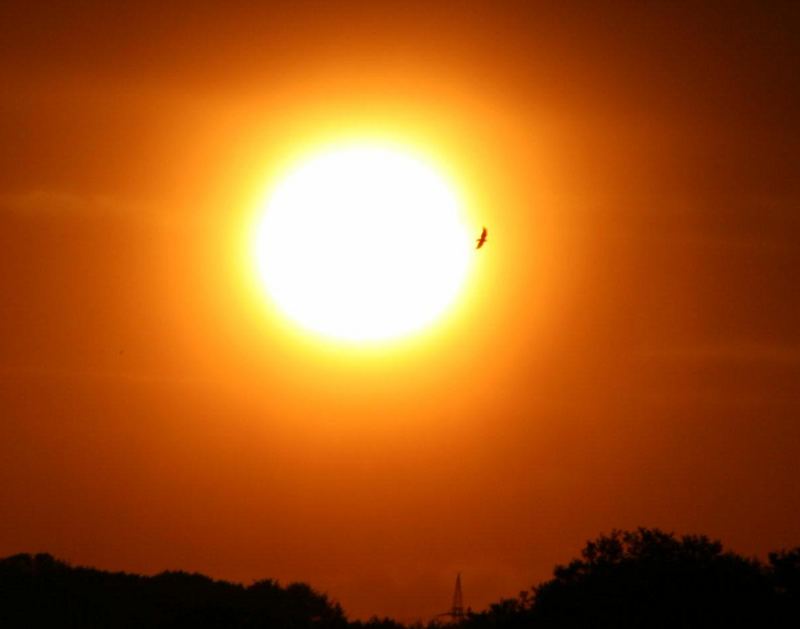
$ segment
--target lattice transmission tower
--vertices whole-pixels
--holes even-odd
[[[461,584],[460,573],[457,574],[457,575],[453,597],[452,606],[450,610],[437,615],[435,618],[441,618],[445,617],[449,618],[454,622],[460,622],[465,618],[465,614],[463,604],[463,597]]]
[[[458,572],[455,584],[452,607],[450,613],[451,617],[456,620],[460,620],[464,618],[463,597],[461,585],[460,573]]]

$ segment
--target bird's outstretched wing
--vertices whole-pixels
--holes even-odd
[[[485,243],[487,240],[488,229],[484,226],[482,230],[480,238],[476,240],[477,244],[476,249],[480,249]]]

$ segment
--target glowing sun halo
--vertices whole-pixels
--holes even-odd
[[[304,328],[334,339],[360,342],[393,339],[419,330],[438,318],[456,298],[469,268],[473,238],[464,220],[458,200],[443,178],[422,160],[406,153],[373,146],[353,146],[325,151],[300,164],[269,194],[257,232],[256,253],[260,275],[270,297],[289,318]]]

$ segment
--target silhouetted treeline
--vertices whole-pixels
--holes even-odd
[[[283,587],[271,580],[260,581],[248,586],[213,580],[203,575],[180,572],[167,572],[151,577],[72,567],[45,554],[13,556],[0,561],[0,628],[35,627],[88,629],[103,628],[225,629],[254,628],[295,629],[346,629],[348,624],[340,606],[304,584],[298,583]]]
[[[554,628],[677,628],[750,627],[755,628],[800,627],[800,549],[771,553],[766,564],[724,550],[720,542],[693,535],[680,537],[654,529],[641,528],[635,531],[616,531],[587,543],[579,558],[564,566],[556,566],[552,579],[521,593],[518,598],[499,601],[484,612],[470,614],[464,622],[465,629],[514,629],[519,627]]]
[[[615,531],[587,543],[579,558],[555,568],[553,578],[511,599],[501,600],[482,612],[466,614],[459,629],[576,628],[710,628],[715,627],[800,628],[800,549],[770,553],[766,563],[725,551],[720,543],[703,536],[678,536],[655,529],[639,529],[635,531]],[[18,555],[0,560],[0,628],[34,627],[65,628],[189,628],[354,629],[404,629],[403,625],[389,618],[348,622],[340,606],[304,584],[281,585],[269,579],[245,586],[182,572],[167,572],[151,577],[72,567],[47,555]],[[430,622],[426,628],[435,629],[440,623]]]

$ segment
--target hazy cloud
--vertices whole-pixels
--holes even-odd
[[[793,365],[800,365],[800,347],[763,342],[747,341],[739,341],[727,343],[690,345],[656,349],[648,349],[639,353],[640,357],[646,359],[660,359],[693,362],[745,363],[763,363]]]
[[[0,194],[0,211],[7,211],[28,214],[62,214],[66,213],[83,214],[100,214],[123,213],[134,211],[141,211],[146,209],[142,204],[125,201],[121,199],[103,195],[80,195],[63,191],[31,190],[33,191]]]

